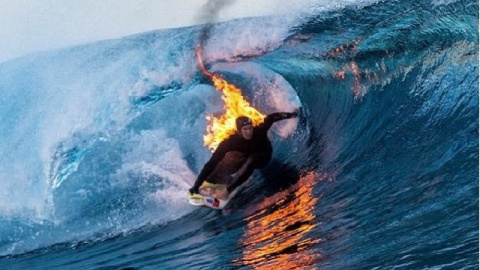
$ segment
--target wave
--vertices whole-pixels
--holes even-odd
[[[204,52],[208,69],[219,73],[241,88],[252,104],[264,112],[287,111],[302,107],[300,120],[276,124],[272,137],[275,145],[274,160],[268,168],[255,176],[255,183],[243,191],[233,204],[240,212],[229,219],[235,228],[246,226],[242,219],[279,218],[265,214],[289,207],[287,198],[280,206],[269,198],[283,198],[282,191],[310,187],[295,196],[314,202],[306,207],[313,209],[304,223],[287,226],[285,232],[308,227],[308,233],[322,235],[332,233],[318,224],[332,224],[344,230],[329,241],[306,241],[295,253],[300,256],[304,250],[339,254],[334,267],[357,265],[374,267],[391,259],[402,264],[393,247],[382,242],[380,235],[405,248],[412,244],[414,237],[430,244],[433,225],[427,220],[434,215],[443,226],[434,241],[445,243],[453,238],[447,231],[454,227],[441,212],[449,211],[464,219],[464,233],[478,229],[478,210],[470,210],[478,201],[478,4],[467,1],[387,1],[350,4],[332,8],[321,6],[296,16],[239,19],[215,25]],[[207,114],[221,113],[222,102],[218,94],[198,71],[193,53],[200,26],[158,31],[23,58],[0,65],[1,113],[0,148],[0,176],[3,188],[0,192],[1,255],[9,255],[61,243],[80,243],[89,239],[105,240],[120,234],[143,231],[146,226],[174,226],[181,223],[192,227],[199,214],[186,204],[184,197],[195,176],[211,153],[202,144]],[[234,266],[255,266],[263,258],[252,250],[244,260],[234,260]],[[349,252],[358,252],[350,260],[342,259],[348,252],[340,252],[345,241],[366,249],[352,248]],[[243,244],[248,250],[263,245],[249,235]],[[334,263],[309,254],[311,264]],[[378,254],[373,244],[384,245],[386,255]],[[416,228],[412,237],[400,232]],[[289,234],[274,232],[285,240]],[[418,243],[410,254],[424,247]],[[277,250],[270,254],[274,257],[284,253]],[[458,237],[457,242],[473,240]],[[208,216],[207,220],[218,220],[216,216]]]

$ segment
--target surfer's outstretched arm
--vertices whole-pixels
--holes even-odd
[[[228,150],[228,139],[219,144],[219,145],[212,155],[212,156],[209,161],[205,164],[202,170],[198,176],[193,186],[189,191],[191,192],[189,193],[199,193],[199,188],[203,183],[208,176],[210,175],[217,165],[223,158]]]
[[[298,109],[293,112],[278,112],[270,114],[265,117],[264,121],[260,126],[261,128],[266,129],[268,130],[275,122],[280,121],[286,119],[293,118],[298,116]]]

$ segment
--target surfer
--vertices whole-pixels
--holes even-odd
[[[189,190],[191,194],[198,194],[200,187],[206,179],[210,183],[227,185],[227,192],[230,193],[247,180],[251,175],[255,169],[259,169],[265,167],[269,162],[272,156],[273,149],[267,133],[270,128],[275,122],[286,119],[293,118],[298,116],[298,109],[293,112],[279,112],[270,114],[266,116],[263,123],[256,127],[253,127],[251,119],[245,116],[241,116],[236,119],[236,128],[237,132],[220,143],[210,159],[204,166],[194,184]]]

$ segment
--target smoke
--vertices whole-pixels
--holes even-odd
[[[211,31],[213,27],[213,23],[217,22],[219,12],[225,7],[232,5],[236,0],[210,0],[202,7],[201,12],[198,17],[198,21],[205,23],[203,27],[200,32],[199,39],[197,43],[197,53],[200,53],[200,59],[199,59],[202,63],[198,63],[203,66],[203,56],[202,54],[204,46],[206,42],[210,37]]]
[[[208,40],[213,24],[217,20],[219,12],[225,7],[233,4],[236,0],[209,0],[202,8],[200,13],[198,19],[205,24],[201,31],[199,39],[202,48],[205,41]]]
[[[220,10],[225,7],[231,5],[236,1],[234,0],[210,0],[202,7],[201,12],[197,18],[203,22],[207,22],[211,23],[215,21],[218,16],[217,16]]]

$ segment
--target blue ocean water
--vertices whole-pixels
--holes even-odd
[[[347,269],[478,269],[479,188],[478,25],[478,1],[392,1],[351,1],[335,5],[324,3],[284,16],[239,19],[215,24],[203,51],[207,68],[222,75],[241,88],[252,103],[263,112],[289,111],[301,105],[301,118],[275,124],[271,136],[275,150],[274,159],[265,170],[256,172],[250,184],[241,191],[223,212],[190,206],[186,199],[187,190],[211,154],[202,142],[207,122],[204,116],[222,112],[221,96],[198,71],[194,51],[202,26],[157,31],[55,51],[39,53],[0,64],[0,269],[219,269]]]

